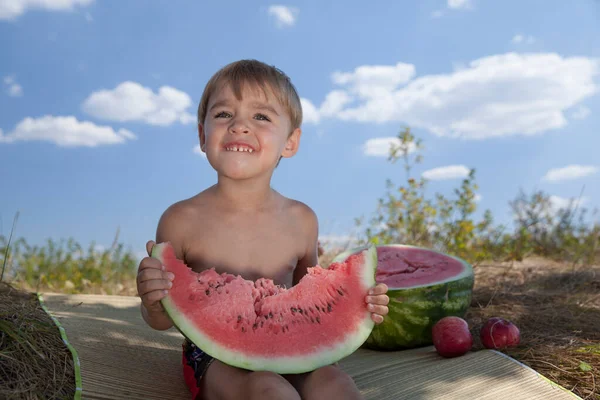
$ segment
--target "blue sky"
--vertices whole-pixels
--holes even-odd
[[[206,82],[219,67],[238,59],[255,58],[282,68],[292,79],[302,98],[305,116],[300,153],[278,166],[272,186],[287,196],[304,201],[316,211],[324,240],[352,234],[355,217],[371,215],[384,191],[387,177],[400,183],[405,175],[400,165],[390,165],[385,156],[390,139],[408,125],[425,144],[424,161],[414,172],[430,177],[429,191],[450,194],[468,168],[477,168],[479,211],[490,208],[499,222],[510,222],[509,203],[521,187],[528,192],[540,189],[552,195],[557,207],[584,190],[582,201],[588,209],[600,206],[600,116],[600,45],[600,1],[537,1],[429,0],[410,2],[313,1],[281,3],[231,0],[225,4],[187,1],[0,0],[0,213],[3,233],[8,234],[14,213],[21,211],[16,234],[37,245],[45,240],[72,237],[84,244],[110,245],[119,226],[120,240],[139,253],[154,235],[157,220],[166,207],[215,183],[216,175],[198,152],[194,113]]]

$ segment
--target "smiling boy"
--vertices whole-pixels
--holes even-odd
[[[217,72],[207,83],[198,108],[198,127],[200,146],[217,175],[217,183],[196,195],[171,205],[160,218],[156,234],[156,242],[170,241],[178,257],[196,272],[214,267],[220,273],[238,274],[247,279],[270,278],[278,285],[293,286],[318,262],[318,220],[313,210],[301,202],[286,198],[270,187],[271,177],[281,158],[290,158],[298,152],[301,134],[302,111],[299,98],[289,78],[278,69],[254,60],[242,60],[228,65]],[[309,373],[284,376],[269,372],[253,372],[230,366],[212,358],[186,340],[183,346],[184,377],[195,399],[354,399],[362,398],[352,379],[336,365],[326,366]],[[140,263],[137,280],[138,292],[142,300],[141,313],[148,325],[157,330],[168,329],[173,325],[159,302],[170,288],[172,279],[156,259],[148,257]],[[388,312],[387,286],[379,283],[365,299],[375,323],[381,323]],[[148,241],[147,250],[149,254],[155,241]]]

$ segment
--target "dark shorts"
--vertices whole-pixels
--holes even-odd
[[[210,365],[214,360],[214,358],[205,353],[187,339],[185,339],[182,345],[183,352],[182,357],[182,365],[185,382],[192,395],[192,399],[199,399],[201,380]]]

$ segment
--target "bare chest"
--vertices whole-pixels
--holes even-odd
[[[226,218],[220,219],[208,218],[198,225],[193,235],[189,235],[191,242],[187,244],[186,261],[193,270],[200,271],[213,267],[220,273],[224,272],[241,275],[246,279],[255,280],[261,277],[273,279],[277,284],[282,284],[290,287],[292,283],[293,273],[298,261],[302,257],[305,246],[299,231],[289,221],[275,217],[264,217],[262,218]]]

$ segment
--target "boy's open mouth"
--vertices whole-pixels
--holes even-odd
[[[246,152],[251,153],[255,151],[255,149],[251,146],[247,144],[243,143],[229,143],[224,146],[225,151],[240,152]]]

